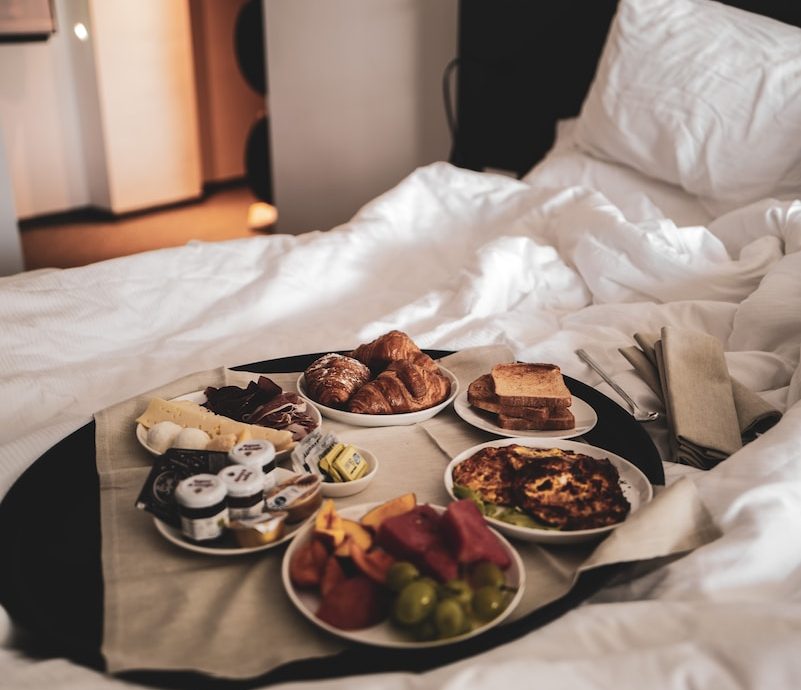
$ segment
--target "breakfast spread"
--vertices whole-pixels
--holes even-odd
[[[296,590],[313,593],[315,619],[338,630],[354,631],[385,623],[402,638],[422,642],[459,638],[489,625],[521,597],[524,576],[520,565],[507,576],[516,554],[488,525],[486,517],[533,529],[582,530],[620,523],[630,511],[616,467],[608,460],[557,448],[534,448],[515,444],[484,447],[452,468],[454,502],[443,508],[418,503],[412,491],[371,507],[356,520],[341,516],[329,496],[349,496],[345,489],[323,489],[328,486],[345,486],[376,472],[375,457],[323,430],[308,412],[312,405],[263,376],[246,387],[205,388],[205,402],[153,398],[136,421],[145,428],[148,447],[160,453],[135,504],[180,532],[185,542],[218,548],[259,549],[290,538],[305,519],[313,522],[301,543],[294,543],[287,555],[288,580]],[[433,407],[451,395],[451,379],[404,332],[392,331],[345,354],[329,353],[317,358],[304,372],[302,392],[321,405],[358,414],[373,415],[403,414]],[[556,364],[501,363],[469,383],[468,402],[503,429],[557,430],[573,428],[572,397]],[[277,452],[288,451],[293,473],[277,468]]]
[[[567,430],[575,427],[575,418],[570,409],[573,400],[557,365],[543,363],[502,363],[494,366],[490,373],[483,374],[469,384],[466,398],[471,406],[490,416],[499,428],[511,430]]]
[[[450,381],[431,357],[421,351],[409,336],[401,331],[393,330],[368,343],[359,346],[347,355],[329,353],[316,360],[304,372],[304,384],[311,399],[323,405],[358,414],[377,415],[404,414],[430,408],[447,399],[451,391]]]
[[[452,471],[455,496],[473,499],[486,516],[523,527],[574,530],[592,529],[620,523],[628,514],[631,506],[622,491],[618,469],[606,458],[597,458],[573,451],[556,448],[535,448],[514,444],[485,447],[455,466]]]
[[[468,500],[455,501],[443,510],[424,504],[418,504],[414,493],[406,493],[369,509],[359,520],[346,519],[338,514],[332,501],[327,499],[316,516],[310,538],[294,550],[289,561],[289,576],[293,586],[302,590],[313,590],[319,594],[319,602],[314,614],[320,620],[340,630],[359,630],[387,620],[402,634],[419,641],[456,637],[483,626],[501,614],[512,600],[513,588],[507,585],[505,573],[511,565],[510,555],[498,537],[490,530],[473,502]]]

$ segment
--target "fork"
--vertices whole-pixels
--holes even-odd
[[[602,378],[628,405],[635,420],[639,422],[649,422],[657,420],[661,414],[657,411],[645,411],[610,377],[586,351],[582,349],[578,349],[575,354],[585,362],[595,371],[599,374]]]

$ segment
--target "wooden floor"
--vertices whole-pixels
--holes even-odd
[[[264,231],[248,227],[248,213],[252,204],[258,201],[244,184],[217,190],[208,194],[200,201],[152,212],[138,214],[113,220],[88,220],[40,224],[35,223],[20,231],[26,270],[46,267],[65,268],[79,266],[107,259],[165,247],[182,245],[191,240],[218,241],[253,236]]]

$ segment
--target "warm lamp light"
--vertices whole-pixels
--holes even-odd
[[[77,38],[82,41],[86,41],[89,37],[89,33],[87,28],[84,24],[79,22],[74,25],[73,30],[74,33]]]
[[[275,206],[262,202],[257,202],[250,205],[248,212],[248,227],[253,230],[265,230],[276,223],[278,216],[278,212]]]

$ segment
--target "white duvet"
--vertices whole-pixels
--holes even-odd
[[[577,346],[587,348],[644,406],[659,404],[616,351],[636,333],[674,324],[711,333],[723,341],[731,374],[786,413],[779,425],[710,472],[700,472],[665,462],[668,481],[687,474],[724,533],[720,539],[635,581],[604,590],[590,602],[524,638],[466,661],[421,675],[391,674],[300,684],[291,687],[373,688],[495,688],[500,687],[595,688],[797,688],[801,682],[801,389],[801,202],[761,201],[700,226],[678,227],[661,213],[631,220],[602,193],[580,186],[547,187],[547,174],[530,177],[526,183],[438,163],[421,169],[362,209],[349,223],[325,233],[266,237],[215,244],[196,243],[69,270],[34,272],[0,280],[0,496],[45,449],[88,421],[94,411],[193,371],[299,353],[346,349],[395,327],[407,331],[421,347],[450,348],[504,342],[522,359],[556,362],[567,374],[596,385],[600,380],[573,355]],[[8,644],[0,650],[0,687],[111,688],[129,685],[62,660],[38,661],[22,658]],[[666,460],[665,429],[649,427]]]

